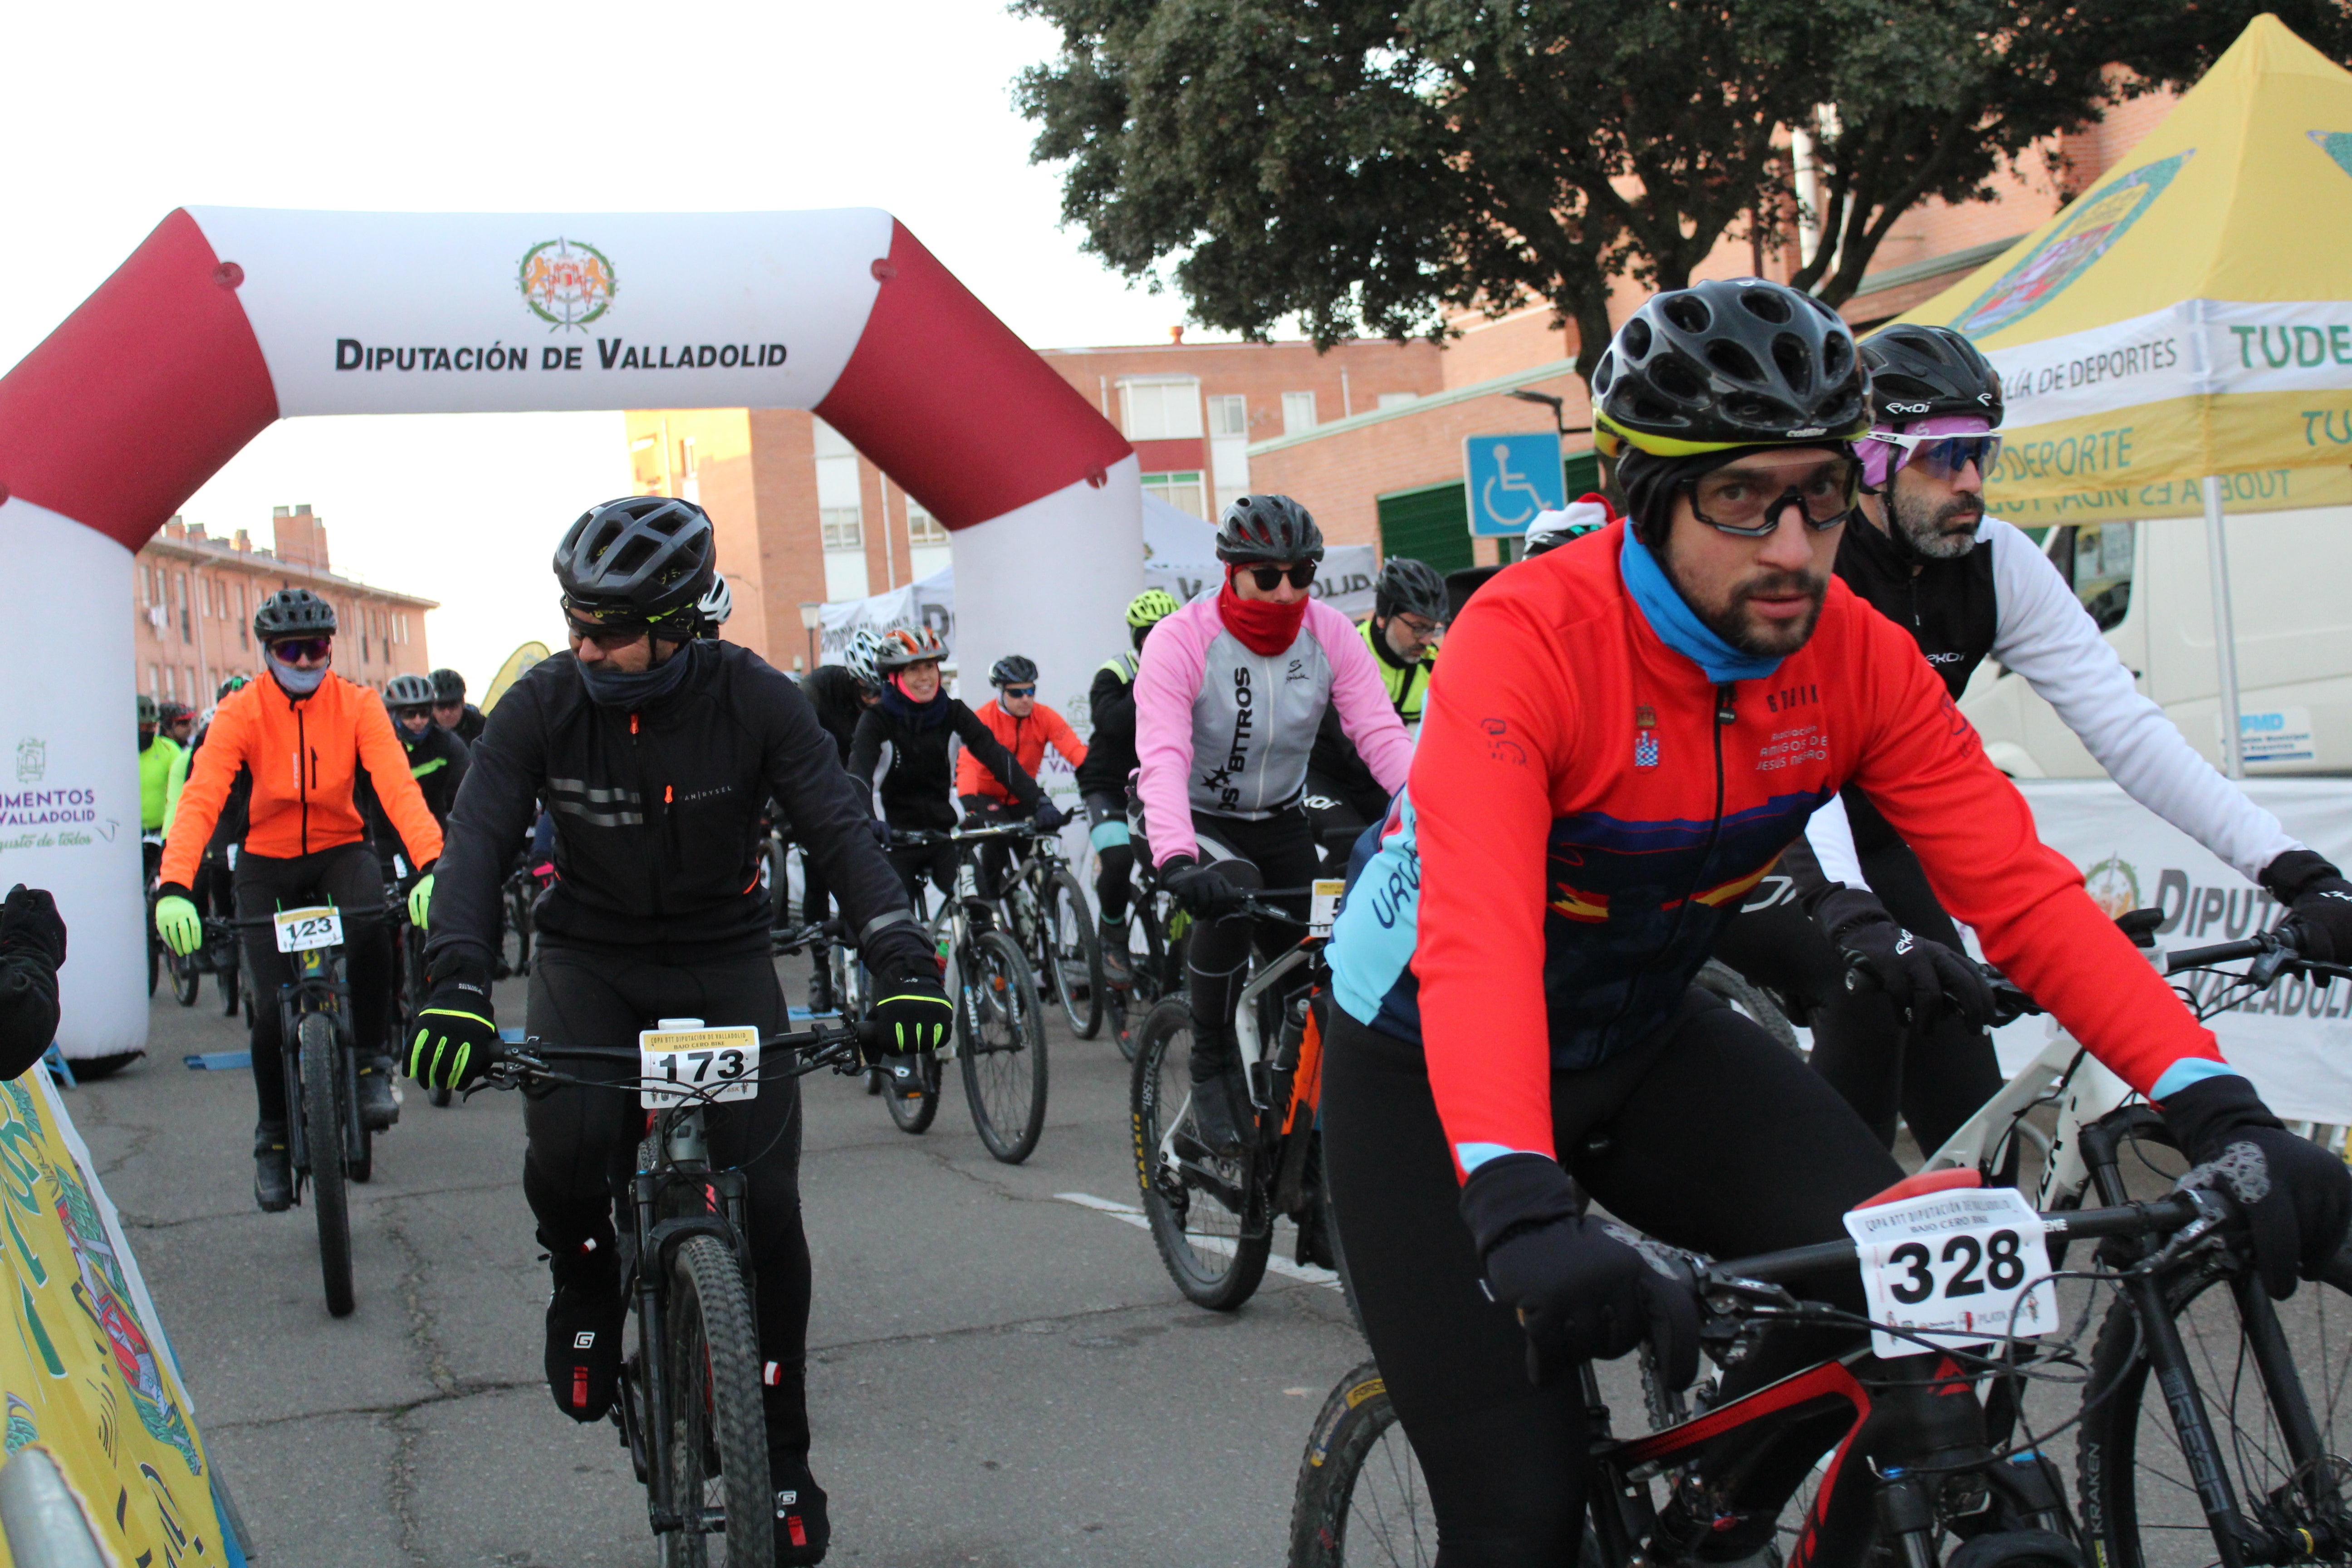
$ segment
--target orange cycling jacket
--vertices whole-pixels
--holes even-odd
[[[1087,748],[1059,713],[1040,701],[1026,719],[1016,718],[1003,710],[1000,700],[992,700],[976,710],[976,715],[1012,753],[1030,777],[1036,778],[1048,742],[1074,768],[1084,762]],[[959,795],[980,795],[1015,805],[1014,795],[966,748],[958,759],[956,788]]]
[[[293,858],[362,840],[365,826],[353,796],[357,773],[363,766],[414,866],[427,867],[441,854],[442,836],[410,771],[406,755],[378,695],[330,671],[316,691],[297,702],[266,675],[220,703],[183,795],[162,863],[162,881],[184,887],[192,883],[213,827],[240,766],[249,767],[252,782],[249,825],[244,851],[269,858]]]

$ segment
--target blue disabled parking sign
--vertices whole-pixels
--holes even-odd
[[[1471,534],[1476,538],[1522,535],[1538,512],[1565,507],[1566,499],[1559,437],[1555,433],[1523,433],[1465,437],[1465,477]]]

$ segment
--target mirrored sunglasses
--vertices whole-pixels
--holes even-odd
[[[309,659],[323,659],[329,657],[332,644],[331,637],[280,639],[270,644],[270,650],[280,661],[291,664]]]
[[[1997,433],[1953,436],[1937,436],[1872,431],[1866,438],[1902,448],[1903,455],[1895,460],[1895,469],[1915,463],[1936,479],[1949,479],[1973,463],[1980,478],[1990,475],[2002,451],[2002,437]]]

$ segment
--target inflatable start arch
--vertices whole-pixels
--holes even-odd
[[[816,411],[951,531],[962,664],[978,668],[1015,647],[1036,658],[1057,689],[1126,640],[1120,605],[1141,586],[1140,502],[1134,455],[1122,436],[959,283],[902,225],[877,209],[714,215],[394,215],[203,208],[173,211],[104,284],[0,383],[0,889],[22,881],[53,889],[72,931],[59,1042],[72,1058],[139,1049],[146,1036],[131,605],[131,553],[238,449],[277,418],[308,415],[790,406]],[[534,520],[552,548],[568,516]]]

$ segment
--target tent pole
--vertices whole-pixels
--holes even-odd
[[[2242,748],[2240,696],[2235,657],[2234,622],[2229,578],[2221,478],[2209,475],[2201,480],[2210,574],[2223,754],[2227,777],[2239,780],[2245,777]]]

